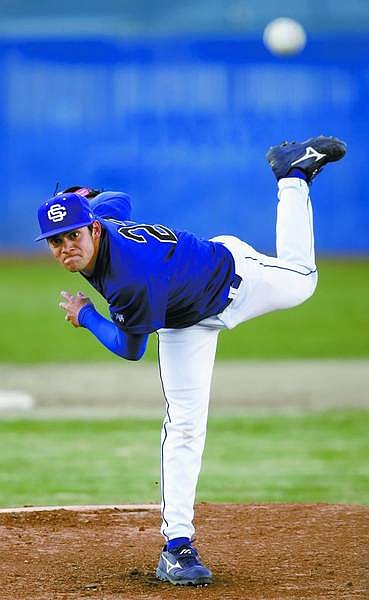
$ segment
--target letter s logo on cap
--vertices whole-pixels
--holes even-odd
[[[57,203],[58,204],[53,204],[48,211],[47,214],[49,220],[54,222],[54,223],[62,221],[67,214],[67,212],[66,207],[61,205]]]

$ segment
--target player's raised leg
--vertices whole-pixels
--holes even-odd
[[[308,187],[326,164],[339,160],[345,155],[346,147],[344,142],[335,137],[319,136],[300,143],[292,142],[284,142],[278,146],[271,147],[266,156],[278,182],[279,189],[278,196],[279,200],[277,217],[276,236],[277,257],[284,261],[305,267],[310,270],[315,270],[313,220],[311,203]]]
[[[317,282],[317,271],[315,263],[313,220],[309,191],[309,185],[327,163],[336,161],[343,157],[346,151],[345,143],[333,137],[320,136],[301,143],[284,143],[269,150],[267,158],[278,181],[278,198],[276,236],[277,257],[270,257],[257,252],[254,248],[236,238],[221,237],[217,239],[227,245],[235,257],[236,271],[243,280],[236,297],[220,316],[227,327],[231,328],[244,321],[275,310],[294,307],[308,299],[314,292]]]
[[[267,159],[278,181],[278,199],[276,231],[276,247],[278,261],[274,264],[275,269],[281,268],[288,269],[287,262],[291,267],[291,273],[296,272],[291,283],[291,301],[294,306],[294,294],[296,294],[296,304],[300,304],[299,295],[303,301],[310,297],[315,289],[317,281],[317,272],[315,260],[313,217],[309,186],[325,165],[340,159],[346,154],[346,146],[344,142],[332,136],[319,136],[300,143],[292,142],[285,142],[278,146],[270,148],[267,154]],[[274,274],[268,273],[272,279]]]

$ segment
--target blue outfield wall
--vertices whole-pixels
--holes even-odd
[[[41,248],[32,242],[37,232],[36,206],[54,192],[56,181],[65,187],[76,184],[123,190],[134,196],[134,220],[161,223],[190,230],[204,237],[222,233],[234,233],[263,251],[274,253],[275,239],[276,185],[265,159],[267,147],[286,139],[302,139],[321,133],[334,134],[348,141],[349,152],[344,161],[327,169],[313,185],[317,247],[319,253],[364,254],[369,252],[369,206],[367,189],[369,121],[369,37],[336,37],[310,38],[307,48],[298,57],[275,58],[263,48],[260,39],[164,39],[138,40],[106,39],[1,40],[0,45],[0,152],[1,160],[0,181],[1,195],[0,250],[33,252]]]

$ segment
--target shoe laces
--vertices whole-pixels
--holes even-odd
[[[198,552],[191,544],[186,544],[174,549],[171,553],[175,555],[177,559],[178,559],[188,567],[198,564]]]

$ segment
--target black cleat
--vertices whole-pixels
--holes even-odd
[[[287,176],[292,169],[297,168],[301,170],[305,175],[309,185],[327,163],[337,161],[344,157],[346,153],[346,143],[333,136],[328,137],[321,135],[302,142],[284,142],[279,145],[271,147],[267,153],[266,157],[277,179],[278,180]]]

